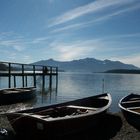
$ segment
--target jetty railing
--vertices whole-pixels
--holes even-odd
[[[58,82],[58,67],[48,66],[41,65],[25,64],[18,63],[6,62],[0,62],[0,77],[8,77],[8,87],[11,88],[12,84],[12,76],[13,78],[13,84],[15,88],[17,84],[17,82],[16,77],[18,76],[19,78],[19,75],[22,79],[22,87],[28,87],[28,78],[26,77],[31,76],[33,77],[33,84],[35,88],[36,86],[36,82],[37,78],[35,77],[40,76],[42,76],[43,84],[44,87],[45,85],[45,76],[49,76],[49,86],[51,89],[52,85],[52,77],[55,76],[56,76],[56,86]]]

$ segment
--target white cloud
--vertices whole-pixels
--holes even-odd
[[[115,9],[115,11],[114,11],[100,15],[93,17],[92,20],[91,20],[84,22],[77,23],[69,25],[63,26],[64,27],[59,27],[55,29],[52,30],[51,33],[55,33],[67,30],[76,29],[78,29],[86,27],[93,26],[94,23],[99,23],[110,19],[115,16],[117,16],[124,13],[139,9],[140,8],[140,4],[134,4],[136,5],[131,5],[126,8],[122,7],[122,9],[118,8],[120,9]]]
[[[121,9],[116,9],[116,11],[112,11],[112,13],[108,13],[108,14],[97,17],[96,20],[91,21],[94,22],[94,21],[97,22],[107,20],[111,18],[112,17],[117,16],[124,13],[139,9],[140,8],[140,4],[135,3],[137,4],[133,5],[130,5],[126,8],[122,7],[122,9],[120,8]]]
[[[15,49],[17,51],[21,51],[25,49],[24,45],[23,47],[23,42],[20,41],[22,40],[17,40],[19,39],[15,40],[0,40],[0,47],[10,47],[11,49],[11,47]]]
[[[131,63],[136,65],[137,63],[137,66],[140,61],[139,61],[138,57],[132,57],[135,56],[139,50],[139,46],[140,44],[137,42],[131,42],[130,43],[129,38],[135,37],[134,38],[138,37],[139,39],[140,35],[139,33],[134,33],[136,34],[124,34],[111,36],[107,36],[102,38],[98,38],[90,40],[80,40],[68,42],[64,42],[63,40],[57,40],[48,45],[49,47],[49,51],[52,52],[53,52],[52,57],[53,58],[59,60],[70,60],[88,57],[94,57],[100,59],[110,59],[119,60],[123,62]],[[129,60],[128,58],[130,57],[127,57],[131,55],[132,56]],[[125,40],[127,39],[128,41]],[[128,59],[124,59],[125,58],[126,58]]]
[[[83,6],[81,6],[77,8],[71,10],[57,17],[52,19],[51,22],[50,27],[64,23],[75,19],[78,18],[87,14],[94,13],[101,11],[102,11],[109,8],[116,7],[124,5],[127,5],[137,1],[138,0],[97,0],[99,1],[95,1]]]
[[[96,40],[88,40],[84,41],[80,40],[79,41],[75,41],[68,43],[69,42],[65,43],[63,41],[63,43],[59,41],[55,41],[49,45],[51,47],[49,47],[51,50],[51,52],[55,52],[55,54],[54,58],[60,60],[69,60],[81,58],[89,56],[89,55],[92,51],[93,53],[96,48],[97,50],[97,46],[96,43],[100,40],[96,39],[98,40],[94,39]]]
[[[140,67],[140,54],[134,54],[127,56],[123,57],[119,57],[115,58],[117,57],[112,58],[112,60],[117,60],[127,64],[132,64],[138,67]]]
[[[1,38],[13,35],[13,32],[11,31],[7,32],[1,32],[0,34],[0,38]]]
[[[16,60],[16,58],[17,54],[14,52],[7,52],[8,56],[7,54],[8,58],[7,56],[8,61],[12,61],[11,62],[15,60]]]
[[[7,57],[8,61],[15,62],[19,62],[20,63],[21,62],[27,64],[33,62],[33,60],[31,56],[25,54],[12,52],[13,53],[9,52],[7,54],[9,55]],[[18,58],[18,59],[17,60],[17,58]]]
[[[24,50],[24,48],[21,44],[17,45],[19,44],[14,44],[13,47],[15,50],[20,52]]]
[[[49,37],[40,37],[33,39],[31,42],[31,43],[36,44],[37,43],[41,43],[48,40]]]
[[[33,60],[31,56],[27,55],[23,55],[22,60],[24,63],[29,63],[33,62]]]
[[[29,47],[34,46],[36,46],[33,44],[39,44],[43,43],[47,41],[49,37],[43,36],[45,37],[40,37],[32,39],[27,39],[21,36],[19,36],[15,34],[12,32],[4,32],[6,33],[2,32],[4,33],[0,33],[0,46],[1,50],[2,48],[11,50],[19,52],[22,52],[29,48]]]
[[[76,29],[80,28],[85,24],[81,23],[77,23],[79,24],[74,24],[66,26],[52,30],[51,33],[55,33],[63,31],[72,29]]]
[[[78,47],[74,45],[75,46],[66,46],[65,48],[61,48],[58,50],[60,55],[59,54],[59,59],[64,60],[72,60],[73,58],[77,59],[75,58],[83,57],[88,54],[89,50],[93,50],[90,48],[90,49],[87,47]]]

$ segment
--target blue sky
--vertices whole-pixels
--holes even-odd
[[[45,60],[51,58],[57,60],[64,61],[83,58],[90,57],[102,60],[107,59],[114,60],[118,60],[129,64],[133,64],[140,67],[140,0],[0,0],[0,61],[7,61],[14,62],[29,63],[41,60]]]

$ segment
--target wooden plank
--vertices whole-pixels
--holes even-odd
[[[136,103],[140,103],[140,100],[135,100],[131,101],[126,101],[120,103],[122,104],[127,104]]]
[[[10,73],[10,76],[22,76],[23,74],[21,73]],[[3,77],[8,77],[9,75],[9,73],[0,73],[0,76]],[[34,76],[34,74],[32,73],[24,73],[24,77],[25,76]],[[55,73],[49,73],[43,75],[48,75],[48,76],[51,75],[58,75]],[[41,76],[44,74],[41,73],[35,73],[36,76]]]
[[[66,106],[70,108],[83,109],[96,111],[96,110],[100,108],[89,107],[79,106],[71,105]]]
[[[136,109],[140,109],[140,107],[127,107],[127,109],[134,110]]]

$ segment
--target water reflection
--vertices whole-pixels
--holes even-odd
[[[51,104],[57,101],[57,92],[56,88],[47,88],[49,89],[42,88],[42,91],[40,92],[41,100],[37,102],[40,102],[42,104],[47,104],[45,103],[50,104]]]
[[[21,109],[33,107],[43,106],[51,104],[58,103],[75,99],[94,95],[103,93],[102,92],[103,84],[103,78],[104,80],[104,91],[110,93],[112,97],[112,104],[110,110],[110,111],[115,112],[119,111],[118,105],[118,101],[124,96],[130,93],[139,93],[140,89],[139,82],[140,84],[140,75],[136,74],[137,75],[131,74],[115,74],[95,73],[73,73],[63,72],[65,73],[60,73],[58,76],[58,87],[56,87],[56,83],[54,78],[53,81],[52,88],[49,88],[49,80],[48,78],[44,79],[46,80],[46,85],[43,89],[42,86],[42,78],[38,77],[37,83],[36,98],[25,103],[15,104],[14,105],[5,107],[7,110],[12,110],[12,106],[17,109]],[[6,86],[6,78],[2,78],[4,79],[0,79],[0,87],[2,88]],[[2,108],[5,108],[0,106],[0,110]]]

